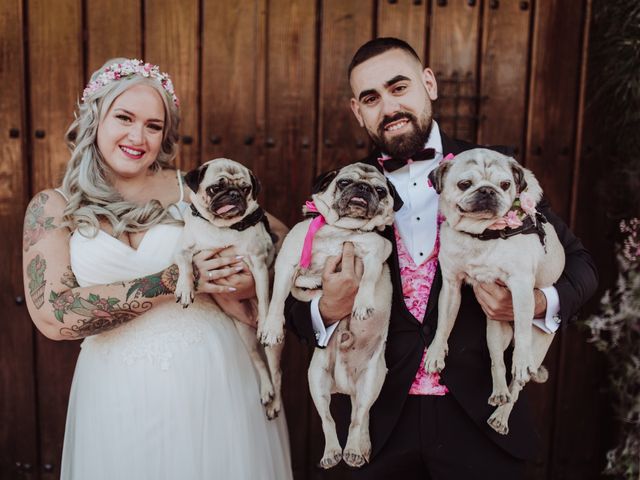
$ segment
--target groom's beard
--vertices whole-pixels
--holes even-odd
[[[372,131],[368,132],[375,145],[383,152],[394,158],[403,159],[411,158],[414,154],[422,150],[430,135],[432,128],[432,119],[429,112],[425,111],[423,117],[420,122],[413,114],[406,112],[399,112],[391,116],[385,116],[382,120],[375,135]],[[414,128],[409,132],[400,136],[395,136],[389,139],[385,139],[385,126],[401,119],[407,119]]]

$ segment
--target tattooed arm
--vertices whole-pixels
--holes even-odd
[[[28,308],[34,324],[47,337],[54,340],[76,339],[113,329],[134,319],[160,303],[175,300],[173,295],[178,274],[177,265],[172,265],[161,271],[135,280],[107,285],[96,285],[89,287],[79,287],[70,267],[69,246],[70,231],[61,225],[65,202],[57,192],[50,190],[37,194],[28,206],[25,216],[23,264],[24,282]],[[198,272],[205,268],[215,270],[214,280],[220,276],[229,275],[233,269],[228,267],[235,259],[220,259],[214,264],[201,258],[193,258]],[[213,293],[225,291],[223,287],[207,282],[200,282],[196,290],[200,293]]]

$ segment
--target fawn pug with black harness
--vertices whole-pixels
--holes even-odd
[[[275,256],[275,249],[265,213],[257,202],[260,184],[251,171],[239,163],[228,159],[220,158],[209,161],[186,175],[185,180],[191,191],[191,214],[185,215],[185,224],[175,257],[179,272],[175,293],[178,300],[185,308],[193,301],[194,293],[193,255],[198,251],[233,246],[242,257],[254,277],[256,296],[257,308],[251,308],[258,314],[258,325],[266,317],[269,299],[269,268]],[[234,318],[234,323],[249,353],[260,379],[260,398],[270,419],[276,418],[281,408],[281,373],[279,367],[282,345],[265,348],[268,368],[262,358],[255,330],[246,324]]]
[[[487,339],[492,367],[493,390],[488,400],[489,404],[498,407],[488,420],[489,425],[500,434],[508,434],[508,418],[522,388],[530,378],[538,382],[545,382],[548,374],[541,364],[554,337],[533,326],[534,308],[534,288],[550,287],[560,276],[564,267],[564,250],[553,227],[535,208],[542,196],[542,189],[531,171],[522,167],[512,158],[491,150],[478,148],[461,153],[451,160],[442,162],[430,175],[430,181],[440,196],[439,203],[440,211],[445,218],[441,226],[439,259],[443,280],[438,305],[438,322],[435,336],[427,351],[425,365],[427,372],[440,372],[444,368],[448,337],[454,325],[461,299],[460,289],[463,281],[471,284],[501,282],[511,291],[515,323],[487,319]],[[513,339],[514,345],[511,374],[511,385],[507,385],[504,352]]]
[[[284,310],[285,301],[290,292],[297,300],[308,301],[322,295],[322,274],[328,257],[341,255],[344,243],[352,242],[356,256],[362,260],[363,272],[351,314],[339,323],[326,348],[315,348],[308,373],[310,392],[321,418],[326,447],[319,465],[323,468],[333,467],[343,459],[350,466],[359,467],[369,460],[371,448],[369,432],[369,410],[380,393],[387,371],[384,353],[391,307],[392,286],[388,267],[385,262],[392,250],[391,242],[376,232],[392,224],[394,213],[402,203],[390,182],[374,167],[361,163],[356,163],[328,173],[318,179],[312,194],[313,204],[307,204],[307,213],[317,213],[315,218],[306,220],[295,225],[285,239],[279,255],[276,260],[273,293],[266,322],[258,327],[262,342],[268,345],[277,344],[283,340]],[[350,394],[352,401],[352,417],[347,442],[343,451],[338,441],[335,425],[329,407],[332,393]]]

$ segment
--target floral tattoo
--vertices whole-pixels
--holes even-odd
[[[54,217],[44,217],[44,206],[49,198],[47,194],[40,193],[32,200],[28,207],[25,215],[23,239],[23,250],[26,252],[41,239],[46,231],[57,227],[53,223]]]
[[[37,309],[40,309],[44,303],[45,284],[44,273],[46,269],[46,260],[39,255],[37,255],[29,264],[27,267],[27,273],[29,280],[29,291],[33,302]]]
[[[177,265],[173,264],[162,272],[134,280],[127,293],[127,301],[133,294],[133,298],[152,298],[161,295],[174,293],[179,273]]]
[[[70,265],[67,266],[67,271],[63,274],[60,280],[62,284],[70,288],[75,288],[79,287],[79,285],[73,272]]]
[[[76,324],[70,327],[65,327],[60,330],[61,334],[73,338],[82,338],[113,329],[128,322],[144,313],[152,307],[152,303],[138,298],[147,299],[174,292],[178,276],[178,269],[174,264],[160,273],[151,275],[134,280],[129,288],[125,301],[115,297],[102,297],[98,294],[90,293],[86,298],[79,292],[66,291],[61,293],[51,292],[49,300],[53,307],[55,318],[63,324],[65,315],[73,313],[81,317]]]

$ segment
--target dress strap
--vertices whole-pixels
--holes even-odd
[[[184,187],[182,179],[182,177],[180,169],[177,169],[177,172],[176,172],[180,190],[180,197],[179,201],[182,202],[184,201]]]
[[[69,198],[68,197],[61,188],[56,188],[53,190],[57,192],[68,202],[69,202]]]

